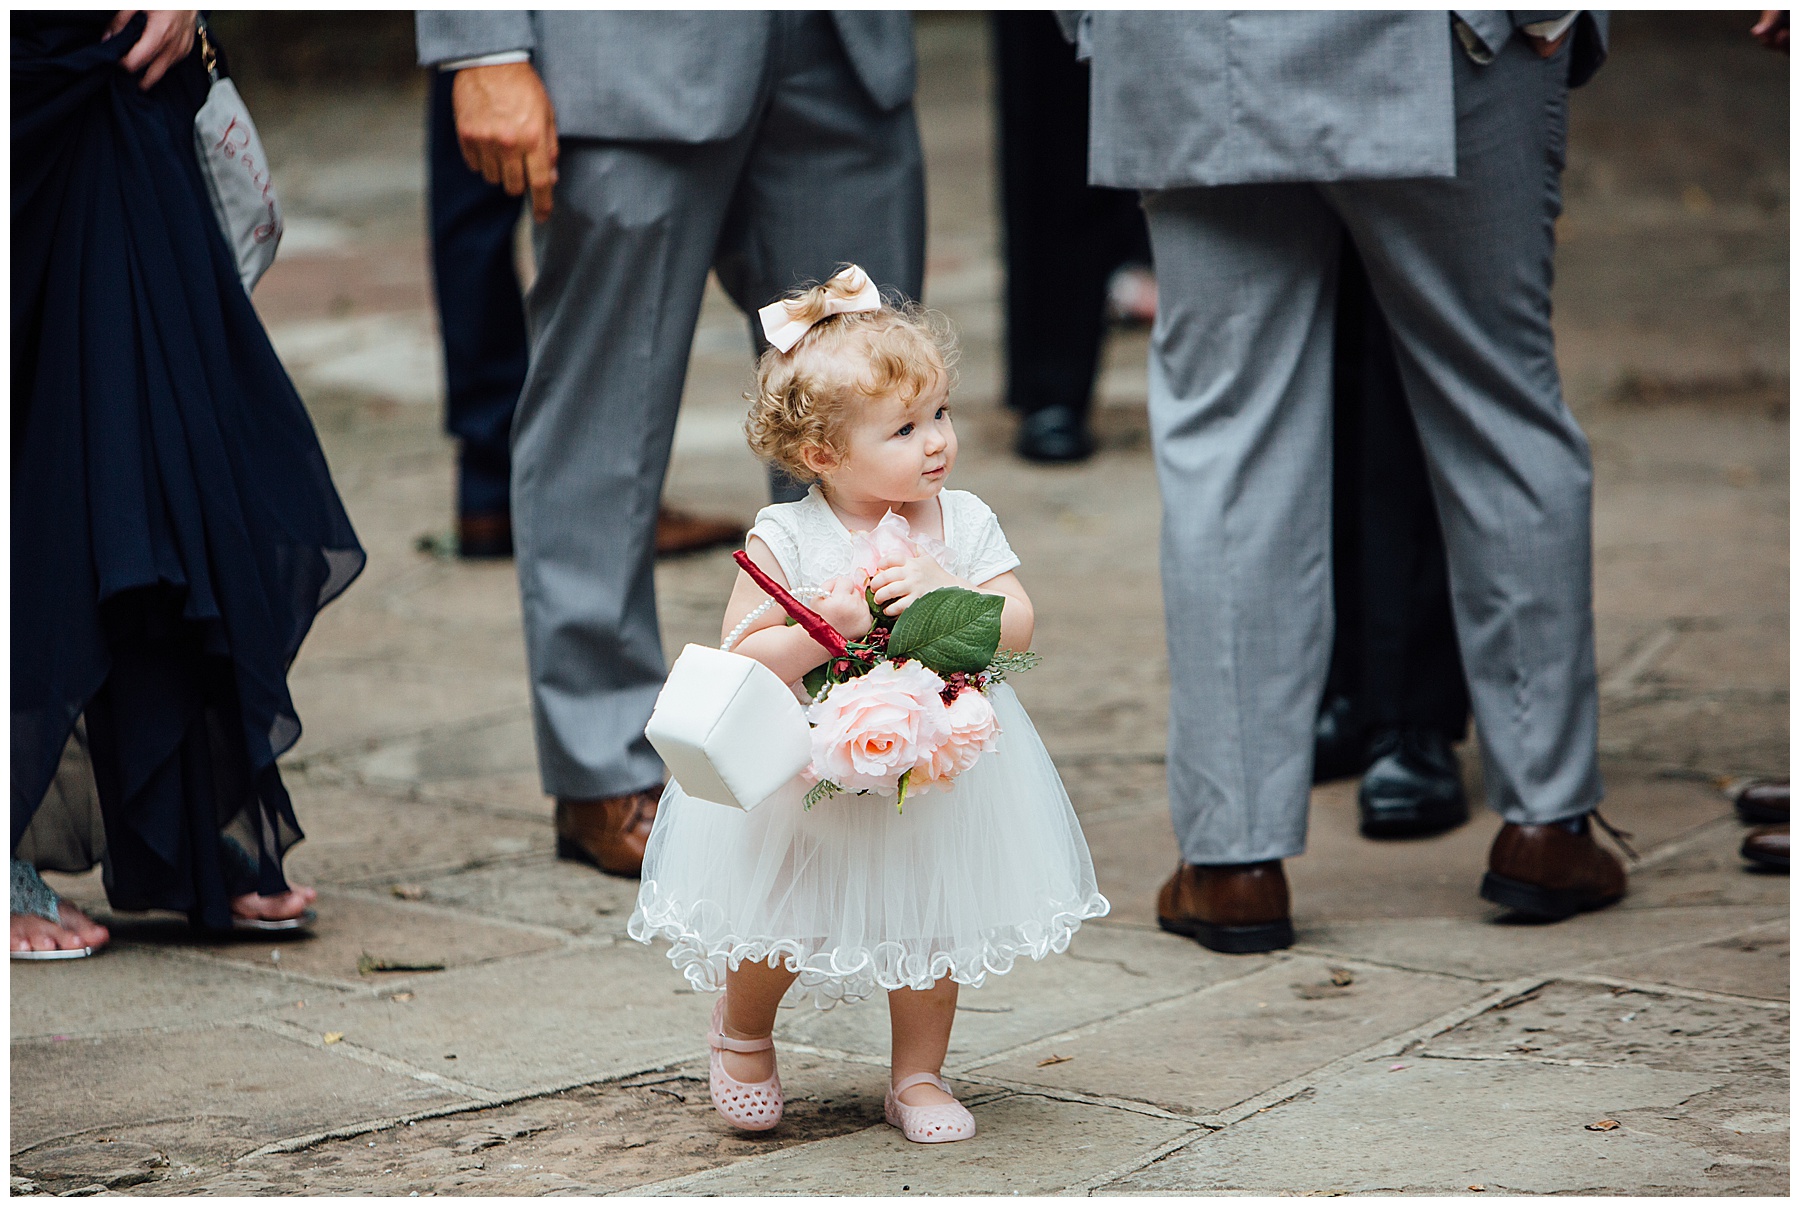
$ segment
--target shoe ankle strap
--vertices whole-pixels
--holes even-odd
[[[725,1036],[719,1031],[709,1028],[708,1037],[709,1045],[715,1049],[740,1053],[754,1053],[772,1049],[774,1045],[772,1035],[752,1040],[739,1040]]]
[[[950,1089],[941,1077],[936,1074],[925,1072],[910,1075],[897,1082],[892,1083],[892,1092],[897,1096],[912,1087],[921,1084],[930,1083],[947,1094],[951,1093]]]

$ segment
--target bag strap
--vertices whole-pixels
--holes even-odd
[[[945,1093],[951,1093],[950,1089],[939,1075],[927,1072],[923,1072],[907,1076],[892,1085],[892,1092],[897,1096],[913,1086],[926,1083],[932,1084]]]
[[[216,84],[219,78],[217,70],[217,53],[208,35],[207,23],[204,15],[199,15],[196,22],[196,33],[200,46],[203,66],[207,72],[211,82]]]

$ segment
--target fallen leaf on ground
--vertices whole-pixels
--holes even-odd
[[[1334,967],[1327,970],[1332,984],[1341,987],[1353,984],[1355,979],[1354,975],[1350,970]]]
[[[359,958],[357,968],[360,975],[367,975],[374,972],[415,972],[444,970],[446,966],[442,961],[417,961],[373,956],[365,952]]]
[[[393,884],[390,889],[392,895],[401,900],[412,901],[422,900],[425,895],[425,890],[422,885],[412,884]]]
[[[1485,1186],[1481,1184],[1470,1184],[1467,1189],[1474,1192],[1485,1192]]]
[[[324,1034],[323,1039],[323,1044],[330,1045],[340,1042],[344,1037],[344,1032],[329,1032]]]
[[[409,1002],[414,1000],[415,994],[409,991],[397,993],[392,996],[392,1000],[401,1003]]]
[[[1069,1061],[1073,1059],[1071,1056],[1066,1056],[1053,1054],[1036,1062],[1038,1068],[1044,1067]]]
[[[1391,1072],[1401,1071],[1410,1066],[1402,1063],[1391,1065],[1388,1071]]]
[[[1618,1129],[1621,1126],[1617,1120],[1609,1119],[1603,1119],[1586,1125],[1586,1130],[1595,1131],[1609,1131]]]

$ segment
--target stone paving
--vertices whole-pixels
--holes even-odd
[[[1556,318],[1570,397],[1593,439],[1606,810],[1645,855],[1621,906],[1550,927],[1514,924],[1475,897],[1494,817],[1431,840],[1374,844],[1356,836],[1353,782],[1317,790],[1309,853],[1290,863],[1299,945],[1274,956],[1220,957],[1154,928],[1153,891],[1176,861],[1162,780],[1167,688],[1156,565],[1157,505],[1143,413],[1143,335],[1115,337],[1101,393],[1102,453],[1080,468],[1031,469],[1006,454],[1010,423],[996,408],[998,312],[986,47],[979,19],[956,14],[922,21],[922,120],[931,176],[929,301],[955,319],[964,339],[959,480],[1002,514],[1037,604],[1043,665],[1017,684],[1068,783],[1115,911],[1059,956],[965,992],[946,1073],[981,1123],[976,1140],[940,1148],[909,1146],[880,1121],[887,1022],[879,1003],[785,1015],[778,1028],[788,1119],[768,1136],[736,1135],[709,1110],[703,1030],[710,1003],[623,931],[636,885],[558,861],[533,759],[513,568],[442,560],[419,546],[448,527],[453,490],[421,236],[421,92],[286,93],[248,88],[294,225],[257,300],[307,399],[371,561],[362,579],[322,616],[291,677],[307,732],[284,766],[307,837],[290,871],[321,888],[317,932],[300,942],[197,943],[169,919],[112,917],[119,939],[101,959],[12,969],[12,1156],[15,1193],[589,1194],[1788,1193],[1788,880],[1745,871],[1721,780],[1788,770],[1787,65],[1739,36],[1733,18],[1621,17],[1613,63],[1575,102]],[[762,474],[736,433],[747,367],[745,322],[714,289],[703,314],[667,493],[682,506],[749,516],[765,500]],[[721,552],[658,566],[666,649],[713,641],[734,567]],[[105,916],[97,874],[56,883]]]

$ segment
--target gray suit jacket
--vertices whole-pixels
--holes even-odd
[[[1072,20],[1080,53],[1092,59],[1089,170],[1093,184],[1148,189],[1252,183],[1453,176],[1456,165],[1452,15],[1444,11],[1147,11],[1095,10]],[[1519,27],[1560,13],[1471,11],[1458,13],[1482,45],[1467,53],[1496,53]],[[1585,81],[1604,56],[1605,20],[1585,12],[1577,24],[1571,55],[1571,83]]]
[[[415,23],[419,61],[422,66],[503,51],[528,50],[550,94],[561,136],[696,143],[731,137],[748,121],[764,72],[772,24],[771,13],[755,11],[451,11],[418,11]],[[896,11],[841,11],[831,14],[844,48],[870,98],[883,113],[910,101],[917,77],[910,14]]]

